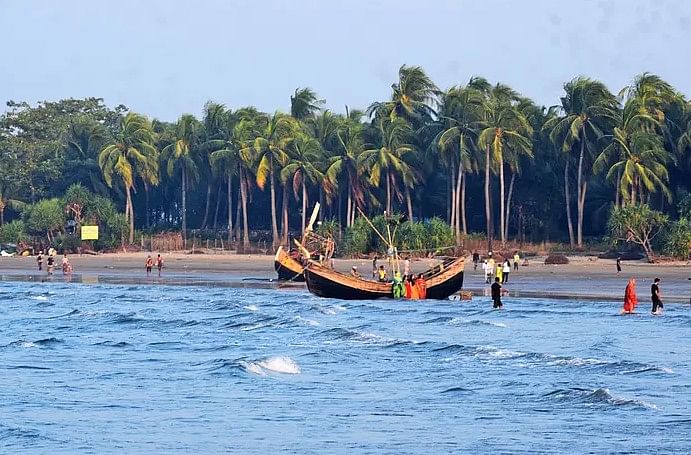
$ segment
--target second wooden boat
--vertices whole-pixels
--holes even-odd
[[[274,267],[278,275],[278,279],[284,281],[304,282],[305,278],[303,272],[304,267],[298,260],[299,256],[292,256],[284,250],[282,246],[278,248],[275,256]]]

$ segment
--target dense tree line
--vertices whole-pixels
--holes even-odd
[[[22,211],[44,199],[60,198],[76,182],[95,195],[111,198],[124,211],[130,243],[135,240],[134,230],[196,229],[225,230],[229,240],[248,246],[253,231],[269,230],[273,244],[287,243],[290,232],[298,235],[313,202],[322,202],[324,219],[335,219],[344,229],[354,224],[361,211],[371,214],[400,212],[412,220],[440,217],[448,222],[458,243],[471,232],[485,232],[490,242],[513,239],[568,241],[573,247],[582,247],[586,237],[604,235],[611,208],[644,203],[676,220],[679,203],[687,203],[691,184],[691,105],[682,94],[656,75],[642,74],[616,94],[602,83],[582,76],[565,83],[563,96],[553,107],[540,106],[504,84],[477,77],[443,91],[418,67],[402,66],[389,100],[372,103],[366,110],[349,109],[339,115],[323,108],[324,103],[311,88],[297,89],[290,99],[290,112],[263,113],[253,107],[231,108],[215,102],[206,103],[202,119],[186,114],[175,123],[162,122],[119,106],[110,109],[98,98],[29,104],[9,101],[7,112],[0,117],[0,224],[20,217]]]

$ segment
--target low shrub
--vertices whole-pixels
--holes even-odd
[[[549,255],[545,260],[545,265],[564,265],[569,264],[569,261],[567,257],[563,255]]]

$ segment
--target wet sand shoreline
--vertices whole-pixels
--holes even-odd
[[[155,269],[149,277],[143,269],[147,253],[119,253],[94,256],[69,256],[75,272],[71,277],[63,276],[58,264],[52,278],[37,270],[35,257],[0,258],[0,280],[7,281],[55,282],[68,281],[86,283],[247,287],[262,288],[301,289],[305,286],[298,283],[278,284],[273,267],[273,255],[199,254],[169,253],[163,254],[165,267],[160,277]],[[691,266],[685,263],[667,264],[649,264],[642,261],[624,261],[622,274],[617,274],[613,260],[604,260],[591,257],[571,257],[569,265],[544,265],[544,258],[531,258],[530,265],[510,274],[509,282],[504,285],[511,298],[534,297],[612,301],[621,301],[627,280],[632,277],[638,279],[638,293],[641,304],[648,305],[650,284],[655,276],[662,279],[663,301],[670,303],[688,303],[691,296]],[[472,292],[475,299],[484,298],[488,290],[480,266],[474,271],[472,262],[467,259],[464,289]],[[346,272],[355,264],[364,277],[370,277],[372,261],[363,259],[336,259],[333,264],[337,270]],[[423,271],[431,265],[429,259],[412,260],[411,268],[413,272]]]

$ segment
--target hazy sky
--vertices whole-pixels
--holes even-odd
[[[642,71],[656,72],[688,96],[691,92],[691,1],[681,0],[541,0],[369,0],[229,0],[161,1],[133,0],[0,0],[0,28],[3,43],[0,55],[0,102],[15,100],[35,101],[88,96],[103,97],[108,105],[124,104],[132,109],[165,120],[174,120],[183,112],[199,114],[205,101],[212,99],[234,108],[252,104],[265,111],[289,109],[289,98],[296,87],[308,86],[317,91],[331,109],[342,113],[344,104],[362,109],[375,100],[387,99],[401,64],[421,65],[441,88],[465,82],[475,74],[506,83],[545,106],[557,103],[564,82],[581,73],[602,80],[615,92]]]

